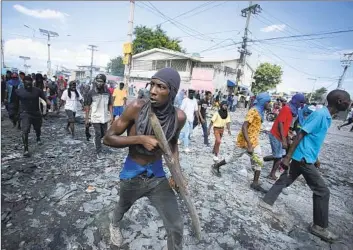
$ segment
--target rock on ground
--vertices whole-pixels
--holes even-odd
[[[96,160],[92,141],[86,142],[82,114],[76,126],[78,139],[72,141],[65,131],[66,119],[63,113],[57,117],[50,113],[43,125],[43,146],[34,146],[35,138],[33,130],[30,138],[32,158],[22,158],[22,148],[20,134],[5,116],[1,129],[2,149],[1,156],[2,164],[1,200],[2,240],[1,249],[110,249],[109,234],[108,228],[112,210],[118,200],[119,190],[119,172],[127,151],[126,149],[110,149],[105,160]],[[191,227],[191,220],[183,203],[179,198],[184,224],[184,249],[323,249],[349,249],[353,244],[353,203],[352,134],[347,129],[337,130],[338,121],[334,121],[323,146],[320,158],[322,163],[321,172],[327,182],[331,192],[330,207],[330,228],[341,237],[339,242],[331,245],[309,234],[306,229],[312,218],[312,193],[301,177],[288,190],[288,195],[280,195],[272,213],[260,209],[257,204],[262,195],[250,189],[246,171],[251,174],[249,159],[245,156],[221,169],[223,177],[219,178],[211,175],[210,166],[213,162],[210,148],[206,148],[201,144],[203,140],[200,126],[194,129],[191,144],[192,152],[188,154],[180,153],[181,164],[189,183],[189,188],[200,217],[203,237],[203,241],[197,242]],[[156,210],[145,197],[136,202],[124,217],[122,231],[125,239],[123,249],[162,249],[166,244],[166,232]],[[232,114],[232,137],[225,133],[221,147],[221,158],[230,153],[246,112],[243,108]],[[261,180],[267,189],[274,183],[265,178],[271,167],[271,163],[266,163]],[[264,155],[271,153],[267,135],[263,133],[260,138]],[[90,193],[86,192],[87,186],[92,186],[96,189]],[[265,128],[270,128],[272,124],[264,124]],[[215,140],[211,134],[211,144]]]

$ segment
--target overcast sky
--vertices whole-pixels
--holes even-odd
[[[17,56],[31,56],[29,63],[33,72],[38,70],[46,71],[47,59],[47,47],[46,38],[39,33],[38,28],[59,32],[59,37],[53,38],[51,44],[52,66],[55,70],[57,64],[74,69],[78,65],[90,65],[90,52],[87,48],[89,44],[97,45],[99,50],[95,54],[94,65],[106,66],[110,58],[122,55],[122,44],[127,38],[129,10],[130,2],[104,2],[100,1],[70,2],[47,1],[37,2],[6,2],[2,1],[2,37],[5,43],[5,64],[23,69],[23,62]],[[226,59],[239,58],[238,45],[226,46],[235,42],[241,42],[246,19],[241,16],[241,9],[248,7],[248,2],[224,1],[194,2],[152,1],[152,3],[164,16],[159,13],[147,2],[137,2],[135,6],[135,16],[134,25],[144,25],[151,28],[161,23],[169,36],[182,39],[182,46],[190,53],[200,53],[202,57],[209,58]],[[312,37],[254,43],[249,48],[252,53],[248,60],[255,69],[259,62],[269,62],[281,65],[284,72],[283,83],[277,88],[281,91],[295,90],[311,91],[314,81],[307,78],[317,78],[316,87],[327,87],[331,89],[336,87],[338,78],[343,70],[340,61],[342,54],[353,51],[353,32]],[[265,2],[259,1],[263,11],[250,19],[250,39],[262,39],[274,37],[317,33],[353,29],[353,2]],[[353,95],[353,71],[352,66],[347,73],[344,86]],[[166,17],[173,18],[192,9],[194,10],[169,22]],[[23,26],[31,26],[35,31]],[[306,39],[321,38],[314,40]]]

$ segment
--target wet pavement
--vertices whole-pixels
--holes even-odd
[[[118,199],[119,170],[127,153],[127,149],[115,149],[104,147],[106,159],[96,160],[93,141],[86,141],[82,116],[78,118],[76,140],[71,139],[65,130],[66,118],[63,111],[58,117],[52,114],[43,123],[42,146],[36,146],[34,130],[30,135],[30,144],[31,158],[23,158],[20,132],[13,127],[2,109],[1,141],[1,190],[2,249],[61,249],[118,249],[110,245],[108,228],[112,210]],[[336,128],[340,121],[334,121],[320,155],[321,165],[321,172],[327,182],[331,192],[330,207],[330,229],[340,236],[340,242],[333,244],[329,244],[308,233],[307,228],[312,221],[312,193],[301,176],[288,190],[288,195],[281,194],[274,207],[274,212],[269,212],[258,207],[257,204],[262,195],[249,188],[250,183],[247,172],[251,175],[249,159],[245,156],[221,169],[222,178],[211,176],[210,167],[213,161],[210,148],[202,146],[202,132],[200,126],[194,129],[191,145],[192,153],[180,153],[181,165],[189,182],[189,189],[200,217],[203,240],[197,243],[192,230],[190,218],[182,201],[178,199],[184,222],[184,249],[332,249],[349,250],[353,244],[353,142],[353,133],[348,132],[349,128],[343,128],[340,132]],[[122,249],[162,249],[166,244],[166,232],[156,210],[145,197],[136,202],[124,216],[122,230],[125,240]],[[238,109],[232,116],[232,136],[225,134],[221,147],[221,155],[225,157],[232,147],[245,115],[245,109]],[[269,189],[273,182],[265,178],[272,167],[272,163],[266,163],[261,178],[264,187]],[[267,135],[263,133],[260,138],[264,155],[271,153]],[[270,129],[270,123],[263,126]],[[215,139],[211,136],[212,144]]]

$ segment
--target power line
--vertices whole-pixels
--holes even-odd
[[[190,10],[180,14],[181,15],[176,16],[170,20],[174,20],[189,13],[194,11],[195,10],[202,8],[214,2],[212,1],[208,1],[210,2],[207,2],[197,6],[194,8]],[[170,21],[168,20],[165,21],[160,23],[155,26],[157,26],[161,25]]]

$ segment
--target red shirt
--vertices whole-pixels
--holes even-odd
[[[288,135],[289,129],[291,125],[293,117],[292,114],[290,107],[286,105],[287,106],[283,106],[278,115],[274,123],[270,132],[280,141],[282,141],[280,134],[278,123],[281,122],[283,123],[283,128],[284,136],[287,137]]]

